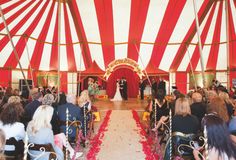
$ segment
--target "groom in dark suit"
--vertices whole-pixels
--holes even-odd
[[[124,100],[128,100],[127,89],[127,82],[125,78],[123,76],[122,79],[120,81],[120,91],[121,95]]]

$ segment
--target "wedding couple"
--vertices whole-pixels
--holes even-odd
[[[116,82],[116,92],[113,98],[113,99],[110,100],[112,101],[119,101],[126,100],[128,99],[127,90],[127,82],[125,78],[123,76],[121,80],[117,79]]]

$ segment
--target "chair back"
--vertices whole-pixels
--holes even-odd
[[[19,158],[23,156],[24,148],[24,142],[21,140],[17,141],[14,137],[12,137],[8,139],[7,138],[6,143],[4,153],[7,159],[14,159]]]
[[[55,152],[53,147],[51,143],[47,144],[37,144],[31,143],[29,146],[29,150],[38,151],[39,151],[43,153],[39,155],[42,155],[47,152],[49,152],[49,156],[48,160],[56,160],[57,158],[56,152]],[[34,157],[39,158],[35,155],[32,156],[36,156]]]

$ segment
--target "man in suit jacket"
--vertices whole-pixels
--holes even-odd
[[[142,101],[144,98],[145,82],[144,84],[144,82],[141,78],[140,81],[139,86],[141,99]]]
[[[127,86],[127,82],[125,78],[124,79],[124,86],[123,90],[124,96],[124,100],[128,100]]]
[[[160,81],[158,85],[158,89],[160,89],[164,91],[164,95],[166,95],[166,85],[165,81],[161,78],[159,79]]]
[[[82,119],[82,115],[80,107],[79,107],[75,105],[76,101],[76,96],[72,94],[68,94],[66,99],[67,103],[62,105],[58,106],[58,110],[57,111],[59,120],[62,122],[66,122],[66,110],[68,107],[69,115],[69,121],[81,121]],[[72,132],[69,133],[69,139],[73,141],[76,137],[76,128],[72,126],[70,126],[70,128]],[[60,127],[60,128],[66,135],[66,127],[63,123]]]

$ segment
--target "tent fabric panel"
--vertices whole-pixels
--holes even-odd
[[[1,77],[0,82],[0,86],[5,87],[9,86],[11,82],[10,80],[12,79],[11,77],[11,75],[12,77],[11,70],[0,69],[0,73]]]
[[[127,57],[134,60],[134,61],[138,61],[139,55],[140,43],[142,36],[143,31],[145,22],[147,15],[148,8],[149,4],[149,1],[148,0],[144,1],[140,0],[132,0],[131,3],[131,8],[130,21],[129,32]]]
[[[152,52],[151,63],[152,63],[156,66],[160,66],[159,65],[164,54],[164,52],[166,48],[166,42],[167,44],[173,32],[180,15],[182,10],[183,9],[186,2],[187,1],[180,1],[172,0],[174,1],[169,1],[165,14],[163,18],[162,23],[158,32],[158,34],[156,38],[155,43],[159,44],[161,45],[155,45]]]
[[[208,14],[209,14],[206,19],[205,17],[204,19],[206,22],[204,26],[202,26],[203,28],[201,36],[201,40],[202,44],[204,44],[206,40],[207,36],[208,31],[209,33],[210,26],[212,22],[213,17],[216,7],[216,3],[214,3]],[[196,44],[195,49],[192,56],[188,66],[187,71],[191,71],[191,64],[194,71],[195,70],[198,63],[200,59],[200,57],[199,46],[197,45]],[[201,46],[204,47],[204,46],[205,45]],[[204,25],[204,22],[203,23]]]
[[[191,24],[187,33],[184,38],[183,38],[181,42],[182,42],[178,50],[177,50],[173,52],[177,52],[170,67],[170,70],[175,71],[177,70],[183,58],[184,54],[187,50],[186,45],[184,42],[191,42],[193,40],[194,36],[195,35],[197,30],[196,27],[196,23],[194,17],[194,10],[192,10],[193,20],[192,18]],[[199,5],[202,7],[199,7],[197,11],[199,19],[199,25],[201,25],[204,20],[204,19],[208,12],[210,7],[211,7],[212,3],[212,1],[206,0],[208,1],[204,1],[202,5]],[[192,8],[194,7],[193,4],[189,4]]]
[[[90,52],[88,44],[86,43],[87,41],[87,39],[81,17],[78,6],[78,2],[76,1],[70,1],[72,2],[68,2],[71,13],[73,17],[73,21],[74,21],[76,27],[76,31],[79,38],[79,40],[81,43],[80,45],[82,49],[81,50],[84,62],[85,68],[89,68],[92,63],[91,55]]]
[[[115,59],[115,58],[114,41],[113,16],[112,5],[112,1],[107,1],[101,0],[99,1],[94,1],[97,17],[99,30],[101,38],[102,47],[104,62],[105,67],[107,67],[109,63]],[[106,5],[103,4],[105,3]]]
[[[223,5],[223,1],[220,1],[220,4],[215,26],[213,40],[212,38],[212,43],[216,43],[220,42],[221,25],[222,19],[222,13]],[[206,68],[206,70],[212,70],[216,68],[216,64],[218,56],[219,46],[218,44],[211,46],[209,57],[211,57],[208,60]]]
[[[96,11],[94,1],[90,1],[78,0],[77,2],[82,22],[86,36],[87,40],[90,42],[101,42],[100,34],[98,24]],[[102,46],[100,45],[90,44],[88,45],[90,52],[90,56],[91,54],[92,61],[96,61],[100,68],[104,70],[105,70],[104,62],[103,57]],[[89,13],[88,11],[89,9]],[[89,22],[88,20],[89,18]]]
[[[69,28],[73,28],[69,25],[74,25],[72,24],[74,23],[70,24],[68,16],[67,7],[67,6],[64,2],[63,4],[63,8],[65,16],[64,15],[65,19],[65,27],[66,43],[71,44],[73,43],[71,35],[72,35],[71,33],[71,29]],[[74,54],[73,45],[67,45],[66,48],[67,58],[68,70],[72,71],[76,71],[76,67],[75,58]]]
[[[113,16],[114,34],[114,42],[116,43],[127,42],[128,40],[129,31],[130,21],[131,2],[131,1],[132,0],[121,0],[117,1],[112,1]],[[115,45],[115,59],[122,59],[127,58],[127,54],[128,44],[123,44],[121,45]]]

